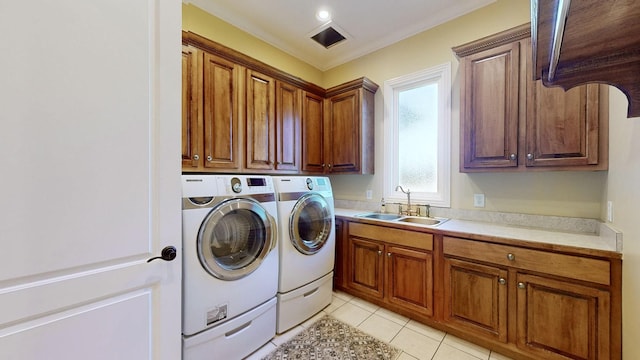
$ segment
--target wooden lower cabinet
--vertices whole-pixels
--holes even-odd
[[[425,316],[433,316],[433,272],[432,235],[428,234],[355,223],[349,223],[348,228],[349,257],[347,287],[354,292],[370,300],[379,300],[392,306],[394,310],[404,311]]]
[[[586,286],[525,274],[517,274],[517,346],[522,349],[541,358],[548,359],[610,359],[610,297],[609,292]]]
[[[342,277],[336,288],[423,323],[516,359],[588,359],[592,360],[621,359],[621,258],[596,251],[547,249],[535,246],[529,247],[521,241],[474,240],[442,234],[408,230],[404,228],[380,226],[345,218],[337,219],[336,256],[336,271],[341,270]]]
[[[351,270],[349,274],[348,285],[352,289],[357,290],[366,295],[378,298],[383,298],[384,280],[384,259],[383,255],[384,249],[384,244],[374,241],[349,237],[349,251],[351,259]]]
[[[429,252],[390,245],[386,245],[386,296],[389,303],[397,305],[407,309],[422,313],[428,316],[433,316],[433,267],[432,254]]]
[[[478,264],[467,261],[444,257],[444,300],[443,304],[444,321],[478,335],[487,337],[503,342],[507,342],[507,282],[508,272],[502,268]]]
[[[335,218],[335,253],[333,285],[334,289],[339,290],[345,290],[347,287],[347,269],[346,262],[347,264],[348,244],[346,234],[346,226],[349,223],[339,218]]]
[[[611,326],[619,322],[611,320],[616,316],[611,310],[611,290],[597,281],[608,284],[611,277],[608,267],[601,266],[607,262],[602,260],[487,243],[445,236],[443,240],[444,269],[443,290],[443,323],[478,338],[504,343],[506,347],[525,358],[544,359],[606,359],[617,358],[618,350],[612,351]],[[581,274],[582,269],[574,268],[576,278],[558,277],[553,274],[564,272],[565,263],[556,261],[556,255],[567,262],[582,259],[583,267],[595,267],[606,274]],[[545,266],[548,275],[531,271]],[[586,277],[593,279],[592,286],[581,279]]]

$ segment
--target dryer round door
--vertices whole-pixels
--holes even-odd
[[[207,215],[198,233],[197,244],[198,256],[202,265],[206,271],[217,278],[224,280],[235,280],[250,274],[258,268],[269,253],[275,246],[277,240],[275,219],[257,202],[250,199],[241,198],[226,200],[217,205]]]
[[[333,217],[329,205],[324,197],[318,194],[311,193],[303,196],[298,200],[291,211],[290,220],[290,239],[295,248],[300,252],[306,255],[311,255],[320,251],[327,241],[333,227]]]

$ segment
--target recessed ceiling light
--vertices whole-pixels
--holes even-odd
[[[322,9],[323,10],[319,10],[316,14],[317,19],[321,20],[322,21],[330,20],[331,16],[331,15],[329,12],[329,11]]]

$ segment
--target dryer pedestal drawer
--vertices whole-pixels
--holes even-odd
[[[278,309],[277,332],[279,334],[305,321],[320,311],[331,303],[332,297],[332,289],[333,271],[323,277],[304,286],[290,292],[277,295],[278,301]]]

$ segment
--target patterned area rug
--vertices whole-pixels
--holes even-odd
[[[263,360],[364,360],[375,359],[394,360],[401,354],[400,350],[361,331],[337,320],[327,314],[311,326],[266,356]]]

